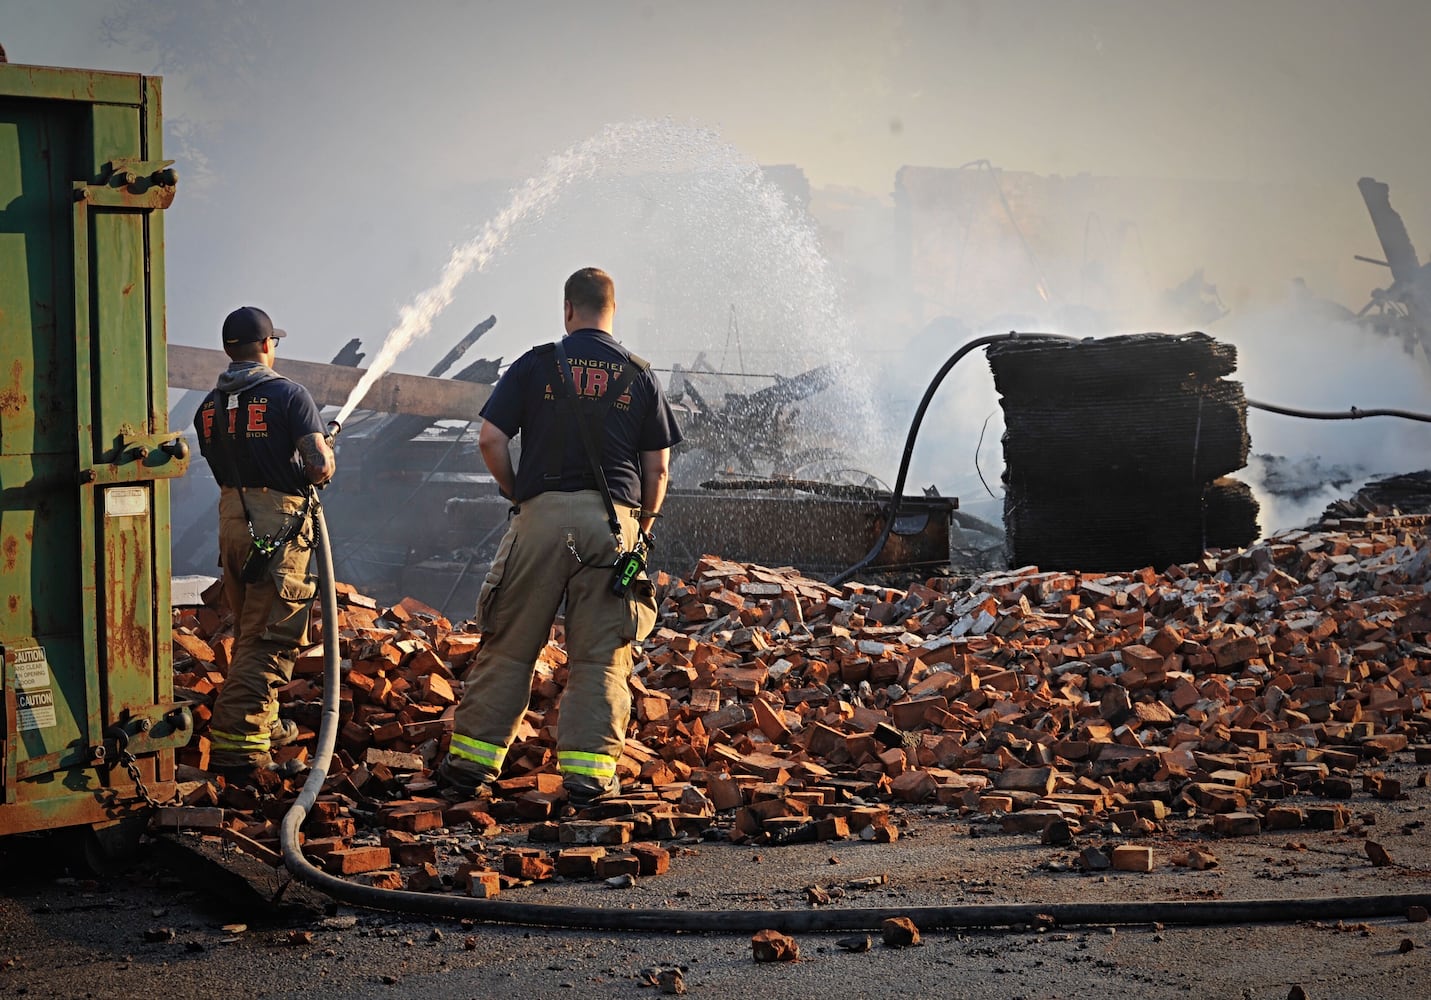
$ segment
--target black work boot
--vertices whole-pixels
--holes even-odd
[[[580,811],[602,802],[618,797],[621,793],[621,786],[618,778],[613,777],[609,784],[601,785],[593,779],[581,775],[564,778],[564,788],[567,794],[568,802],[574,810]]]
[[[261,771],[277,772],[279,767],[266,752],[255,757],[231,752],[216,751],[211,753],[208,772],[214,775],[223,777],[228,784],[239,786],[253,784],[257,781],[256,774]]]
[[[300,732],[298,725],[291,720],[279,718],[269,724],[270,743],[271,747],[276,748],[290,745],[298,740]]]
[[[491,797],[490,783],[498,777],[492,772],[448,755],[435,769],[434,778],[439,787],[441,796],[451,802],[460,802]]]

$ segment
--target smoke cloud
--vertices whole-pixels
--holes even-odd
[[[422,372],[479,318],[499,317],[476,353],[507,359],[560,333],[560,281],[577,266],[603,265],[618,279],[621,332],[656,364],[689,363],[698,351],[754,374],[793,373],[834,358],[870,403],[811,401],[805,408],[860,469],[892,482],[907,421],[930,375],[966,335],[1020,328],[1091,335],[1200,329],[1238,343],[1249,396],[1321,409],[1383,404],[1428,409],[1427,362],[1340,320],[1297,313],[1286,290],[1299,277],[1311,296],[1355,312],[1387,275],[1351,257],[1381,253],[1354,184],[1364,174],[1386,181],[1414,242],[1431,243],[1431,188],[1420,102],[1430,83],[1431,7],[1413,0],[1279,0],[992,2],[611,3],[599,10],[575,2],[285,3],[274,0],[11,0],[0,26],[11,61],[164,74],[167,150],[181,173],[179,198],[167,215],[169,339],[212,347],[221,317],[240,303],[262,304],[291,334],[284,352],[324,361],[352,336],[362,337],[369,358],[459,248],[472,243],[550,156],[620,123],[666,120],[719,137],[709,150],[672,140],[672,164],[610,163],[573,187],[458,287],[428,334],[396,359],[397,370]],[[951,375],[927,417],[910,481],[996,510],[999,488],[1001,419],[985,365],[973,357]],[[1392,422],[1309,424],[1255,413],[1252,450],[1364,476],[1428,465],[1425,429]],[[784,164],[786,206],[812,238],[792,241],[758,198],[711,200],[710,180],[726,168],[712,149],[735,149],[742,164]],[[1304,514],[1269,496],[1263,526],[1280,527]]]

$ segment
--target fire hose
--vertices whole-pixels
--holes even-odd
[[[885,515],[883,528],[871,548],[861,560],[830,579],[832,585],[842,584],[867,567],[882,551],[892,531],[899,513],[914,448],[926,411],[942,381],[958,362],[974,350],[989,345],[1012,340],[1027,341],[1075,341],[1081,338],[1055,334],[1032,334],[1011,332],[1006,334],[982,335],[964,344],[942,365],[929,384],[917,407],[906,437],[899,470]]]
[[[336,591],[330,540],[321,504],[315,504],[314,516],[323,632],[324,666],[322,710],[316,749],[306,781],[280,824],[280,844],[285,867],[295,877],[339,901],[360,907],[434,917],[467,918],[496,924],[658,932],[753,932],[768,928],[787,933],[878,929],[884,920],[902,915],[922,930],[1024,926],[1138,924],[1212,925],[1397,916],[1414,906],[1431,907],[1431,892],[1285,899],[977,904],[941,906],[899,906],[790,910],[693,910],[599,907],[514,902],[364,886],[332,875],[314,866],[301,851],[299,831],[327,781],[338,732],[341,683]],[[960,357],[982,344],[1017,335],[982,338],[966,346],[940,370],[935,386]],[[934,385],[919,410],[921,418]],[[914,440],[912,430],[905,463]]]
[[[1385,416],[1421,422],[1431,423],[1431,414],[1417,413],[1399,409],[1376,409],[1364,410],[1353,406],[1347,411],[1313,411],[1280,406],[1256,401],[1247,400],[1248,407],[1278,414],[1306,419],[1325,420],[1346,420]]]
[[[917,408],[907,435],[898,474],[884,517],[884,525],[874,544],[861,560],[830,579],[829,583],[839,586],[870,565],[883,549],[898,517],[914,447],[928,405],[948,372],[966,355],[979,347],[1011,340],[1030,342],[1043,341],[1074,341],[1081,338],[1058,334],[1009,332],[1011,333],[980,336],[960,347],[935,374]],[[1431,415],[1398,409],[1375,409],[1365,410],[1353,407],[1346,411],[1312,411],[1247,400],[1248,407],[1282,415],[1314,420],[1345,420],[1384,416],[1431,423]]]

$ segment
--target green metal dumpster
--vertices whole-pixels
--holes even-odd
[[[78,826],[102,831],[127,824],[174,791],[174,748],[189,741],[192,717],[173,697],[169,557],[169,483],[187,468],[187,445],[167,428],[163,212],[174,199],[176,176],[162,156],[160,80],[144,76],[0,64],[0,648],[3,652],[3,740],[0,746],[0,834]]]

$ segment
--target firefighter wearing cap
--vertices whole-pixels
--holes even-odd
[[[472,796],[499,774],[528,705],[534,667],[564,600],[568,676],[557,729],[557,763],[570,801],[578,807],[619,792],[617,769],[629,720],[632,642],[644,638],[654,624],[656,608],[648,580],[619,597],[613,593],[614,538],[582,439],[565,408],[558,404],[556,350],[563,351],[571,369],[576,403],[603,412],[600,461],[617,513],[623,551],[630,552],[641,534],[649,547],[651,528],[666,493],[670,447],[682,440],[674,416],[649,368],[625,351],[611,336],[615,305],[611,278],[595,267],[573,273],[565,288],[565,339],[555,348],[528,350],[501,378],[483,409],[478,446],[503,495],[515,501],[514,512],[479,596],[476,620],[484,638],[468,673],[447,756],[436,772],[449,797]],[[520,433],[522,444],[520,468],[514,469],[508,445]]]
[[[297,725],[277,717],[276,689],[290,680],[297,652],[305,642],[316,583],[308,571],[312,545],[311,513],[307,500],[312,485],[324,485],[335,472],[335,459],[316,405],[307,389],[274,371],[277,340],[285,335],[261,308],[243,307],[229,314],[223,325],[223,346],[231,362],[196,413],[195,423],[200,449],[220,486],[219,543],[223,593],[234,616],[234,643],[225,683],[214,704],[209,729],[211,767],[220,771],[270,766],[272,749],[295,741]],[[255,541],[286,536],[292,536],[258,581],[245,583],[242,570],[255,548]]]

